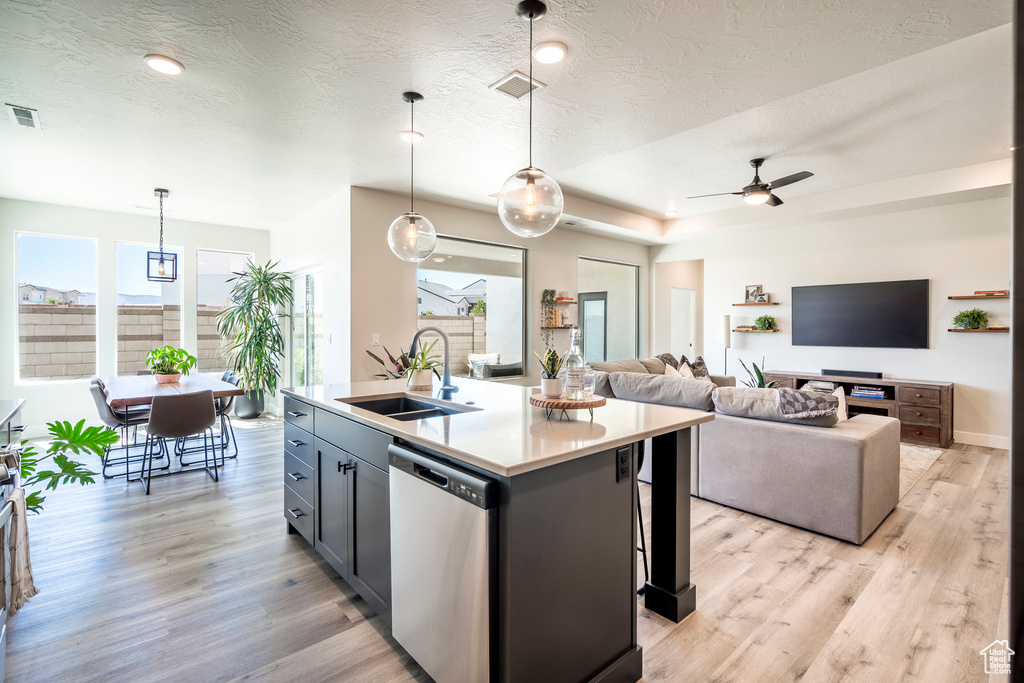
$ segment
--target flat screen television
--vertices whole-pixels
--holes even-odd
[[[914,280],[792,287],[792,344],[798,346],[819,346],[897,348],[929,348],[929,280]]]

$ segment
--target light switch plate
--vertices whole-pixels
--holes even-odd
[[[372,345],[375,346],[380,346],[380,335],[376,333],[372,335]]]

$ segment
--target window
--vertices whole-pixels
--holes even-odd
[[[639,319],[639,266],[596,260],[581,257],[578,262],[579,312],[579,322],[583,351],[586,362],[610,361],[636,358],[638,353]]]
[[[436,326],[446,331],[451,343],[451,374],[490,377],[523,374],[523,357],[525,345],[524,290],[526,258],[525,249],[439,236],[435,250],[429,259],[418,265],[418,327]]]
[[[69,380],[93,376],[96,372],[96,304],[97,248],[94,240],[21,234],[17,238],[19,366],[19,380],[36,381]]]
[[[248,260],[252,258],[253,254],[204,250],[197,250],[196,276],[197,280],[197,355],[199,371],[219,371],[227,368],[228,364],[226,354],[230,343],[219,334],[217,314],[227,306],[232,288],[232,283],[228,281],[234,277],[233,273],[244,271]]]
[[[175,282],[155,282],[147,279],[147,252],[158,250],[155,245],[117,243],[116,248],[117,300],[117,373],[130,375],[146,368],[146,358],[150,349],[168,345],[181,346],[181,272]],[[181,249],[165,247],[164,252],[176,254],[181,264]]]
[[[293,302],[291,316],[291,343],[293,370],[292,381],[294,385],[314,385],[323,383],[323,275],[322,270],[294,277],[292,281],[293,293]]]

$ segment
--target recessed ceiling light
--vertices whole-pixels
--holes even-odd
[[[674,210],[668,210],[670,211],[666,211],[665,215],[669,218],[673,218],[678,216],[678,211]]]
[[[418,131],[408,130],[400,132],[400,138],[403,142],[415,144],[424,138],[423,134]]]
[[[563,60],[567,53],[567,47],[563,43],[551,41],[537,45],[533,52],[534,57],[539,63],[551,64],[559,62]]]
[[[181,63],[174,59],[169,57],[157,54],[149,54],[144,57],[144,61],[153,69],[161,73],[169,75],[178,75],[184,71],[184,67]]]

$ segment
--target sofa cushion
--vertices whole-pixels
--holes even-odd
[[[712,394],[714,387],[713,383],[661,375],[647,375],[625,372],[609,373],[609,380],[615,396],[620,399],[697,409],[710,411],[714,409]]]
[[[609,373],[620,372],[629,372],[647,374],[648,372],[647,368],[637,359],[626,359],[624,360],[605,362],[593,362],[589,363],[590,367],[595,370]],[[662,368],[661,372],[665,371]]]
[[[780,406],[779,393],[777,389],[741,387],[718,387],[713,391],[712,396],[715,410],[724,414],[747,418],[821,427],[833,427],[839,422],[836,414],[806,418],[794,418],[784,415]]]
[[[837,412],[837,422],[843,422],[848,419],[848,411],[846,397],[844,388],[840,386],[831,394],[838,399],[839,405]]]
[[[609,398],[615,398],[615,395],[610,384],[609,377],[609,373],[596,370],[591,369],[595,376],[595,385],[594,394]]]

